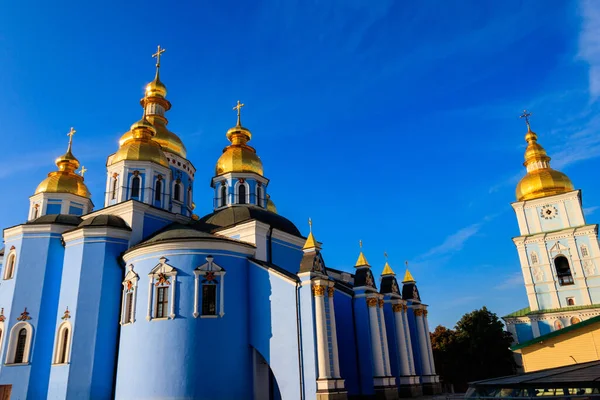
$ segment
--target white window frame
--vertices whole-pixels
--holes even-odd
[[[146,319],[149,321],[154,319],[158,320],[175,319],[175,305],[176,283],[177,270],[167,263],[167,259],[165,257],[161,257],[158,263],[149,274],[148,299],[147,314]],[[156,310],[154,306],[153,301],[157,293],[158,288],[155,284],[161,275],[165,275],[167,284],[171,288],[170,293],[169,305],[170,313],[167,317],[156,318]]]
[[[193,316],[196,318],[215,318],[224,316],[224,278],[226,271],[221,267],[214,263],[214,258],[211,256],[207,256],[206,259],[207,262],[201,266],[197,267],[194,271],[195,279],[194,288],[195,286],[194,297],[194,311]],[[216,315],[200,315],[201,305],[200,287],[202,278],[207,275],[210,271],[218,278],[217,289],[217,309],[218,311]]]
[[[226,207],[228,204],[228,186],[226,182],[222,182],[218,188],[217,193],[217,197],[218,201],[216,209],[217,208]],[[223,204],[222,200],[222,190],[223,186],[225,189],[225,200]]]
[[[128,267],[128,271],[122,283],[123,287],[122,296],[122,303],[120,323],[122,325],[127,325],[131,324],[135,322],[135,315],[137,299],[137,290],[139,278],[138,274],[132,269],[134,268],[131,263]],[[131,293],[132,299],[132,304],[131,317],[129,321],[125,320],[127,313],[127,295]],[[131,282],[131,288],[132,289],[128,290],[128,282]]]
[[[7,352],[5,363],[7,365],[28,365],[29,363],[33,333],[33,327],[27,322],[21,321],[13,326],[10,332],[9,342]],[[25,345],[23,357],[23,361],[20,363],[14,363],[16,352],[16,350],[19,333],[22,328],[25,328],[27,331],[27,339]]]
[[[235,192],[235,198],[237,199],[237,203],[234,204],[242,204],[240,203],[239,194],[239,186],[244,185],[246,189],[246,199],[245,204],[250,204],[250,190],[249,185],[244,179],[244,182],[240,182],[239,179],[236,183],[234,188]]]
[[[179,183],[177,179],[175,179],[172,184],[172,189],[171,193],[172,193],[171,197],[173,201],[179,204],[183,204],[183,200],[182,199],[185,188],[181,180],[179,178]],[[175,199],[175,187],[178,183],[181,187],[180,197],[179,199]]]
[[[65,365],[70,363],[72,336],[73,331],[71,323],[68,321],[64,321],[58,326],[57,333],[55,343],[55,349],[53,359],[53,365]],[[65,349],[66,352],[65,357],[65,362],[59,362],[60,354],[61,350],[64,346],[64,330],[68,330],[67,343]]]
[[[16,250],[13,245],[10,250],[8,256],[5,257],[6,261],[4,264],[4,268],[3,279],[6,280],[14,279],[15,273],[16,268],[17,260]],[[11,262],[12,260],[12,266],[10,270],[9,269],[8,267],[10,266]]]
[[[154,204],[157,201],[158,201],[161,207],[162,207],[164,197],[165,193],[166,182],[164,178],[159,179],[160,175],[156,175],[154,179],[154,185],[152,195],[152,202],[150,203]],[[160,195],[158,200],[156,200],[156,197],[157,187],[159,183],[160,181],[161,189]]]

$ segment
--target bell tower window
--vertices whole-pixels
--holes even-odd
[[[173,196],[174,200],[179,201],[181,201],[181,184],[178,182],[176,182],[174,186],[174,192]]]
[[[238,187],[238,204],[246,204],[246,187],[244,184],[240,184]]]
[[[30,353],[31,341],[33,330],[31,324],[24,322],[18,322],[11,330],[8,347],[7,348],[6,364],[24,364],[29,362],[30,358]]]
[[[160,179],[156,181],[155,197],[155,201],[161,202],[162,192],[162,182]]]
[[[138,175],[134,176],[132,180],[131,191],[131,198],[139,198],[140,196],[140,191],[141,179]]]
[[[27,331],[25,328],[21,328],[18,334],[17,342],[16,346],[14,363],[23,363],[26,343],[27,339]]]
[[[117,174],[114,174],[113,177],[112,181],[111,198],[113,200],[115,200],[117,196],[117,187],[118,185]]]
[[[554,260],[555,268],[559,284],[562,286],[575,284],[574,283],[568,260],[565,256],[559,255]]]
[[[222,183],[220,187],[220,207],[224,207],[227,203],[227,188],[226,184]]]
[[[263,202],[262,201],[263,195],[262,186],[259,184],[258,183],[256,193],[257,191],[257,199],[256,203],[257,205],[262,207]]]

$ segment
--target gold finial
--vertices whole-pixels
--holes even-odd
[[[68,151],[71,151],[72,143],[72,139],[76,131],[73,127],[71,127],[69,133],[67,133],[67,136],[69,136]]]
[[[387,252],[384,252],[384,256],[386,260],[383,271],[382,272],[382,276],[391,275],[395,275],[388,262],[388,256]]]
[[[362,240],[359,240],[359,244],[360,250],[359,256],[355,265],[355,268],[366,266],[369,266],[368,262],[362,251],[363,244]]]
[[[156,62],[156,67],[157,69],[160,68],[160,58],[162,54],[163,53],[167,50],[161,47],[159,44],[157,47],[157,52],[152,55],[152,57],[157,59]]]
[[[408,261],[405,261],[406,269],[405,275],[402,282],[404,283],[411,282],[415,282],[415,281],[411,273],[409,272],[408,267]]]
[[[362,240],[359,240],[359,246],[362,252],[363,243]]]
[[[524,110],[522,115],[519,118],[523,119],[524,118],[529,132],[531,130],[530,125],[529,118],[532,114],[533,113],[526,111],[528,110]]]
[[[309,217],[308,221],[310,233],[312,233],[312,219]]]
[[[387,263],[388,260],[388,256],[387,252],[384,252],[384,256],[386,260]]]
[[[308,236],[304,246],[303,245],[303,250],[314,249],[312,248],[319,249],[320,249],[320,247],[314,236],[312,232],[312,220],[310,217],[308,220],[310,232]]]
[[[84,166],[82,166],[80,172],[79,172],[83,179],[85,173],[88,171]]]
[[[233,107],[233,110],[237,110],[237,126],[241,126],[241,108],[246,105],[242,103],[238,100],[237,103],[237,105]]]

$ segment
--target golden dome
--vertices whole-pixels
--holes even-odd
[[[257,154],[255,149],[247,144],[252,136],[250,131],[241,125],[240,116],[240,110],[243,105],[238,100],[238,106],[233,108],[238,110],[238,118],[236,126],[228,130],[226,136],[231,144],[224,149],[223,153],[216,163],[216,175],[220,175],[232,172],[250,172],[263,175],[263,167],[262,162]]]
[[[87,187],[84,183],[83,177],[74,172],[79,168],[80,164],[78,160],[72,153],[72,140],[75,130],[71,127],[70,138],[68,148],[66,153],[56,159],[54,163],[58,166],[58,171],[51,172],[36,188],[35,194],[44,193],[69,193],[88,198],[92,197]]]
[[[169,166],[167,158],[160,145],[151,138],[156,132],[154,126],[144,118],[133,124],[130,131],[131,138],[124,143],[115,154],[112,159],[111,165],[124,160],[135,161],[150,161],[167,167]]]
[[[516,189],[516,195],[517,201],[521,201],[533,199],[569,192],[574,190],[573,184],[565,174],[559,171],[550,168],[550,158],[543,147],[537,141],[537,134],[533,132],[527,123],[528,131],[525,138],[528,144],[525,153],[525,160],[524,165],[527,169],[527,173],[519,182]]]
[[[178,155],[184,158],[186,157],[187,151],[181,139],[174,133],[168,130],[165,120],[151,115],[147,117],[152,124],[153,124],[156,129],[156,135],[152,138],[155,142],[159,143],[164,150]]]
[[[271,200],[270,195],[267,195],[267,210],[276,214],[277,214],[277,209],[273,201]]]
[[[160,97],[165,98],[167,94],[167,90],[165,85],[160,81],[159,74],[159,69],[157,68],[156,74],[154,80],[147,84],[145,91],[147,97]]]

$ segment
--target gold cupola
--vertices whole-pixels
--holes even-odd
[[[270,195],[268,193],[267,196],[267,210],[276,214],[277,214],[277,209],[275,204],[272,200]]]
[[[44,193],[69,193],[90,199],[91,195],[86,185],[85,186],[83,176],[75,172],[80,166],[78,159],[72,153],[72,137],[76,132],[72,127],[68,134],[69,142],[67,152],[55,160],[58,170],[48,174],[47,178],[42,181],[36,189],[35,194]]]
[[[127,134],[131,134],[131,138],[125,142],[113,156],[110,166],[124,160],[133,161],[147,161],[154,162],[165,167],[169,166],[167,158],[159,144],[153,140],[153,136],[157,133],[155,127],[148,121],[144,115],[142,119],[133,124]]]
[[[146,85],[145,94],[140,103],[145,110],[146,114],[146,118],[156,129],[156,133],[153,140],[159,144],[164,150],[185,158],[188,153],[181,139],[167,128],[168,121],[164,114],[171,109],[171,103],[166,99],[167,91],[166,87],[160,79],[160,60],[161,54],[166,50],[159,45],[156,53],[151,56],[157,58],[155,78],[151,82]],[[127,141],[132,139],[131,131],[124,134],[119,141],[119,145],[123,146]]]
[[[233,109],[238,111],[236,126],[228,130],[226,136],[231,144],[224,149],[223,153],[217,162],[216,167],[216,175],[220,175],[232,172],[249,172],[263,176],[263,166],[261,161],[257,154],[255,149],[247,144],[251,137],[251,132],[246,128],[241,125],[241,109],[244,105],[238,101],[236,106]]]
[[[516,188],[516,195],[517,201],[529,200],[573,191],[574,187],[568,176],[561,172],[550,168],[550,158],[543,147],[537,141],[537,134],[530,129],[529,118],[530,114],[525,111],[521,118],[525,118],[527,127],[527,131],[525,138],[527,145],[524,165],[527,170],[527,174],[521,179]]]

